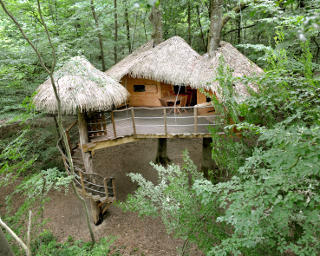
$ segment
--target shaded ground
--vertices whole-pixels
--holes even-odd
[[[163,225],[159,219],[147,218],[141,219],[134,213],[124,213],[119,209],[112,205],[107,216],[102,224],[98,226],[94,226],[94,231],[98,239],[107,236],[116,236],[117,240],[114,244],[117,250],[124,255],[169,256],[173,256],[178,255],[177,249],[183,245],[183,241],[174,239],[167,234]],[[157,142],[156,138],[126,144],[97,151],[93,158],[95,171],[104,176],[112,176],[116,177],[117,185],[118,199],[124,200],[128,194],[134,191],[136,187],[129,179],[126,174],[133,171],[140,172],[146,177],[154,181],[157,181],[156,173],[148,163],[156,158]],[[51,200],[45,207],[44,217],[52,220],[46,225],[60,241],[65,241],[71,234],[75,239],[90,240],[86,225],[84,213],[81,205],[72,193],[65,195],[61,192],[54,192],[50,194]],[[191,157],[198,166],[200,165],[202,153],[202,139],[173,139],[168,141],[168,155],[171,160],[176,163],[182,163],[182,151],[187,148]],[[0,191],[0,204],[4,202],[4,196],[10,191],[6,190]],[[201,253],[193,249],[189,255],[201,255]],[[0,213],[4,210],[2,205],[0,208]]]

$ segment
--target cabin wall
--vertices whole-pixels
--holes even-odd
[[[158,99],[165,96],[172,91],[172,86],[167,84],[151,80],[146,79],[134,78],[126,76],[122,79],[121,83],[126,87],[130,94],[129,101],[130,106],[135,106],[157,107],[162,105]],[[141,92],[137,92],[133,89],[135,85],[145,85],[145,91]]]
[[[199,90],[197,90],[197,104],[202,104],[207,102],[207,96],[204,94]],[[214,112],[214,108],[212,107],[208,108],[205,108],[201,109],[201,107],[198,111],[199,116],[200,115],[204,115]],[[206,90],[204,91],[208,93],[211,95],[212,95],[214,94],[210,91]]]

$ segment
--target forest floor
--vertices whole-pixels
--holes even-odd
[[[178,250],[183,246],[183,241],[175,238],[167,234],[164,226],[159,218],[153,218],[149,217],[141,218],[135,213],[125,213],[116,206],[111,206],[101,225],[93,226],[97,240],[103,237],[112,236],[116,238],[113,247],[113,253],[118,252],[119,255],[154,256],[174,256],[179,255]],[[129,178],[123,175],[130,171],[138,171],[149,177],[155,174],[149,164],[150,160],[155,157],[157,144],[157,140],[141,140],[143,141],[128,144],[117,147],[110,148],[96,154],[94,161],[96,167],[107,165],[109,171],[116,170],[121,171],[122,182],[117,182],[117,188],[119,191],[119,200],[124,200],[128,194],[134,191],[135,185],[130,183]],[[89,241],[90,238],[86,224],[85,217],[82,205],[71,191],[66,194],[63,192],[55,191],[50,193],[50,201],[46,203],[44,211],[44,218],[49,220],[46,226],[60,241],[66,241],[70,235],[77,240]],[[182,150],[188,149],[193,160],[199,166],[202,150],[202,140],[174,140],[168,141],[168,155],[174,163],[182,163]],[[4,202],[4,197],[13,189],[11,188],[0,191],[0,202]],[[203,255],[193,245],[188,255]],[[4,210],[4,205],[0,203],[0,215]],[[16,206],[20,205],[22,198],[15,201]],[[130,161],[124,161],[129,155]],[[106,158],[110,161],[106,163]]]

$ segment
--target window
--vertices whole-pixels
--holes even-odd
[[[175,85],[174,88],[174,90],[175,94],[179,94],[177,93],[181,94],[185,94],[186,92],[186,87],[184,86]],[[180,86],[180,91],[179,89]]]
[[[211,97],[206,97],[206,102],[211,102]]]
[[[146,91],[145,86],[146,85],[134,85],[134,92],[145,92]]]

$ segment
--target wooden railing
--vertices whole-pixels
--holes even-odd
[[[84,197],[92,198],[96,201],[103,203],[111,203],[116,200],[116,196],[115,179],[111,177],[110,178],[106,178],[94,173],[86,173],[83,169],[76,165],[76,161],[73,161],[74,167],[74,174],[70,171],[70,164],[67,157],[62,150],[58,144],[58,148],[62,157],[65,168],[69,175],[74,175],[74,178],[75,184],[79,189]]]
[[[104,124],[102,124],[95,120],[91,120],[88,124],[88,132],[89,138],[93,139],[97,137],[101,137],[101,133],[105,139],[114,139],[126,136],[145,135],[165,135],[163,136],[182,134],[210,134],[208,127],[222,125],[221,116],[214,114],[212,105],[206,105],[190,107],[154,107],[150,108],[146,107],[132,107],[105,113]],[[91,127],[100,127],[100,129],[91,129]]]

